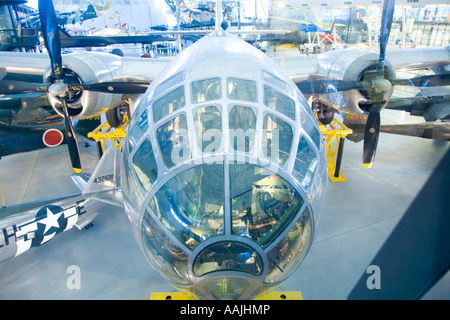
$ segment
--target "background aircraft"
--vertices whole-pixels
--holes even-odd
[[[86,11],[81,10],[68,12],[57,13],[57,22],[59,26],[64,27],[64,25],[69,24],[81,23],[82,22],[89,19],[94,19],[98,17],[94,7],[91,3],[87,7]],[[19,21],[22,25],[26,25],[29,27],[37,27],[40,23],[40,18],[38,13],[31,13],[22,17]]]
[[[46,40],[51,62],[52,79],[56,79],[55,84],[40,86],[10,81],[1,85],[2,92],[17,93],[27,91],[49,92],[58,111],[64,114],[68,133],[68,142],[74,168],[80,169],[76,146],[70,119],[97,113],[95,105],[75,105],[81,96],[96,91],[100,92],[95,100],[123,94],[140,94],[147,90],[133,116],[121,163],[121,181],[117,172],[120,155],[118,149],[110,149],[90,179],[82,175],[75,176],[78,184],[83,186],[83,198],[77,198],[77,202],[104,201],[119,204],[122,196],[116,192],[120,182],[129,218],[136,223],[138,235],[143,239],[144,251],[151,261],[157,260],[160,267],[168,260],[158,261],[161,256],[159,240],[166,237],[167,245],[176,245],[177,255],[169,262],[169,270],[162,268],[164,274],[179,287],[189,291],[194,287],[201,297],[220,297],[219,292],[206,292],[206,286],[222,283],[224,278],[229,280],[229,288],[236,286],[231,298],[249,298],[264,286],[270,287],[282,280],[300,263],[306,252],[321,201],[326,166],[319,132],[306,101],[290,80],[262,53],[238,40],[220,33],[206,38],[184,52],[163,73],[152,79],[155,69],[140,70],[147,82],[117,81],[137,61],[116,57],[108,57],[110,64],[123,67],[120,71],[112,71],[98,83],[66,84],[58,40],[53,31],[57,29],[51,3],[42,1],[40,10],[46,23]],[[227,196],[235,200],[234,205],[226,202],[224,212],[212,194],[206,195],[196,208],[188,206],[193,202],[183,203],[181,213],[173,192],[196,197],[200,191],[180,188],[192,176],[205,175],[201,183],[203,195],[206,180],[218,179],[217,168],[192,166],[190,159],[203,155],[202,143],[189,138],[197,152],[187,153],[185,138],[179,129],[187,129],[181,114],[188,108],[192,111],[202,108],[209,126],[216,126],[215,115],[229,126],[241,127],[243,119],[247,121],[247,130],[252,123],[280,128],[284,140],[294,137],[295,154],[290,153],[292,147],[279,145],[277,166],[287,164],[276,174],[266,175],[263,170],[240,170],[227,164],[228,175],[232,180],[240,176],[243,180],[252,182],[252,189],[260,189],[247,200],[252,202],[251,210],[268,216],[261,220],[256,214],[254,222],[258,228],[267,227],[266,231],[246,232],[251,219],[244,217],[250,210],[234,208],[244,200],[239,198],[246,189],[244,181],[239,181]],[[301,84],[296,67],[290,70],[290,77],[298,81],[297,87],[314,94],[334,94],[338,91],[367,90],[369,118],[376,122],[380,112],[391,96],[385,97],[392,79],[385,67],[385,42],[381,41],[380,54],[361,64],[359,59],[349,61],[367,70],[366,79],[351,80],[347,79],[313,79]],[[53,228],[50,224],[63,217],[68,220],[63,229],[73,227],[82,211],[78,205],[65,209],[68,199],[61,199],[56,209],[44,205],[45,210],[29,211],[27,217],[31,222],[16,222],[15,226],[20,231],[15,237],[21,243],[19,253],[33,245],[26,233],[38,225],[43,225],[42,239],[38,239],[34,245],[45,243],[61,230],[59,222]],[[291,231],[296,234],[290,246],[293,254],[298,246],[306,249],[297,253],[295,261],[286,261],[286,235],[291,240]],[[182,162],[180,166],[170,162],[162,146],[177,150]],[[241,79],[246,75],[255,75],[251,60],[260,68],[268,69],[258,79]],[[432,58],[448,64],[448,52],[443,56],[444,49],[430,51]],[[188,99],[178,91],[180,83],[190,86],[192,96]],[[389,30],[389,17],[391,2],[387,2],[384,19],[386,34]],[[278,215],[284,204],[294,209],[295,215]],[[230,100],[240,100],[253,107],[240,106],[225,107]],[[258,100],[252,82],[258,82],[257,88],[265,93]],[[286,170],[299,175],[296,182],[289,180]],[[246,154],[252,149],[247,138],[242,141]],[[309,59],[309,67],[317,72],[327,67],[314,65]],[[377,136],[377,125],[369,124],[369,132]],[[411,79],[412,84],[441,78]],[[237,220],[236,226],[228,218],[222,226],[223,214]],[[215,75],[227,83],[226,91],[215,78]],[[175,234],[165,229],[165,225],[175,226]],[[197,63],[207,63],[211,68],[198,68]],[[239,64],[235,71],[236,59],[243,59],[246,64]],[[224,152],[223,156],[238,155],[231,147],[231,153]],[[203,218],[208,219],[209,227],[201,226]],[[278,63],[286,68],[287,60],[279,59]],[[164,136],[172,130],[178,130],[178,135],[174,135]],[[276,146],[266,141],[266,151]],[[247,285],[251,290],[244,293],[240,290]],[[146,64],[153,67],[162,61],[156,61]],[[148,80],[154,80],[153,84],[147,91]],[[218,232],[230,237],[214,237]],[[82,221],[90,221],[89,215],[85,214]],[[290,198],[297,191],[302,197]],[[235,227],[243,233],[237,238]],[[65,69],[71,60],[64,58]],[[230,206],[238,212],[237,217],[230,210]],[[189,115],[189,127],[192,123],[194,116]],[[290,60],[298,67],[300,60]],[[339,71],[347,71],[348,66],[344,65]],[[168,272],[173,266],[177,275]],[[210,101],[223,101],[219,106]],[[226,270],[217,270],[217,266],[224,266]],[[201,218],[199,223],[195,218],[199,213]],[[133,75],[134,80],[139,79],[138,73]],[[230,63],[227,68],[220,67],[226,63]],[[209,186],[211,192],[220,192]],[[358,51],[357,59],[364,56]],[[219,47],[215,55],[210,52]],[[192,173],[200,167],[202,172]],[[270,189],[283,190],[270,193]],[[230,277],[230,264],[234,274]],[[266,238],[271,233],[276,238]],[[269,115],[280,117],[270,119]]]
[[[74,24],[78,22],[82,22],[89,19],[93,19],[98,17],[94,7],[91,3],[87,7],[86,11],[76,11],[61,13],[57,16],[57,21],[58,25],[62,26],[68,24]]]

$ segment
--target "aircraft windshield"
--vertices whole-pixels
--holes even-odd
[[[256,82],[251,80],[247,80],[234,78],[228,78],[228,97],[229,99],[246,101],[251,102],[257,102],[257,89]]]
[[[192,82],[191,87],[191,97],[192,103],[199,103],[208,101],[217,100],[221,98],[221,83],[220,78],[212,78],[214,79],[209,79],[197,81]]]
[[[280,165],[284,165],[290,155],[290,151],[292,143],[293,136],[293,132],[292,128],[289,124],[275,116],[271,114],[267,114],[264,119],[263,126],[263,136],[262,145],[264,150],[265,148],[267,158],[272,159],[279,163]]]
[[[185,245],[192,248],[208,238],[215,235],[223,234],[224,230],[224,214],[223,210],[224,198],[224,192],[223,181],[224,177],[223,164],[213,164],[198,166],[187,170],[175,176],[164,185],[156,194],[150,203],[150,208],[155,212],[158,217],[177,239]]]
[[[246,164],[237,165],[230,166],[230,191],[233,222],[233,233],[250,238],[256,242],[262,247],[266,247],[276,239],[279,234],[297,213],[303,203],[303,200],[290,184],[279,176],[257,166]]]
[[[153,113],[154,121],[156,122],[160,120],[165,116],[185,106],[185,99],[184,86],[180,86],[167,94],[161,98],[160,98],[153,103]]]
[[[179,241],[191,249],[197,246],[201,242],[213,236],[224,234],[226,222],[224,185],[230,185],[231,226],[232,234],[248,237],[264,248],[271,244],[291,221],[300,209],[304,202],[301,197],[288,182],[272,172],[254,165],[244,164],[235,164],[229,165],[229,178],[224,175],[224,164],[205,164],[187,170],[175,176],[164,185],[156,194],[150,203],[150,208]],[[224,179],[229,179],[230,183],[226,184]]]
[[[281,113],[294,120],[295,118],[295,103],[292,99],[269,86],[265,84],[264,89],[264,104],[270,108]]]

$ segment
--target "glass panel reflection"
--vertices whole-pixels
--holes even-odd
[[[255,81],[232,78],[228,78],[228,98],[230,99],[246,101],[253,102],[257,102],[257,89]]]
[[[156,194],[150,203],[151,208],[163,223],[177,239],[191,248],[193,248],[202,241],[219,234],[223,234],[224,230],[223,207],[224,196],[223,183],[224,176],[223,171],[223,164],[207,164],[189,169],[175,176],[164,185]]]
[[[311,220],[309,212],[306,207],[304,211],[298,220],[286,235],[268,254],[268,258],[271,265],[265,281],[267,283],[276,283],[284,280],[291,275],[295,268],[304,257],[310,246],[312,233]]]
[[[247,280],[239,278],[232,278],[224,278],[214,279],[207,282],[204,286],[207,290],[215,299],[220,300],[236,300],[242,296],[246,292],[250,286],[250,284]]]
[[[135,154],[133,158],[133,167],[141,185],[147,192],[153,183],[157,178],[158,170],[154,155],[152,146],[148,136],[139,147]]]
[[[168,280],[177,284],[190,284],[187,269],[187,257],[186,253],[173,243],[170,239],[158,226],[147,211],[144,214],[141,230],[144,251],[150,262],[157,265],[156,268],[165,271],[160,274],[168,278]]]
[[[289,183],[280,177],[264,169],[254,165],[244,164],[235,164],[230,167],[230,191],[233,223],[232,230],[234,234],[248,237],[255,241],[264,248],[271,244],[291,221],[298,211],[303,203],[302,198]]]
[[[191,92],[192,98],[191,96],[192,103],[199,103],[209,101],[216,100],[221,98],[221,93],[220,78],[212,78],[214,79],[209,79],[198,81],[192,82],[191,87]]]
[[[132,127],[128,135],[129,145],[128,143],[129,148],[129,152],[131,152],[134,147],[139,140],[144,134],[148,127],[148,123],[147,108]]]
[[[181,86],[168,93],[164,96],[160,98],[153,103],[153,117],[155,123],[160,120],[167,115],[185,106],[185,101],[184,86]]]
[[[269,86],[265,85],[264,88],[264,104],[270,108],[281,113],[294,120],[295,118],[295,103],[292,99]]]
[[[293,137],[293,133],[292,128],[289,124],[282,120],[270,114],[269,114],[264,117],[262,146],[266,157],[272,161],[281,165],[283,165],[289,157]]]
[[[256,124],[256,116],[251,107],[238,106],[234,106],[231,110],[229,116],[230,140],[232,148],[236,151],[245,152],[249,152],[252,147],[254,143],[255,132]]]
[[[211,152],[218,151],[221,145],[222,120],[220,112],[216,106],[206,106],[198,109],[195,115],[194,120],[194,124],[196,132],[197,142],[203,152]]]
[[[308,189],[311,184],[318,166],[318,158],[316,153],[303,136],[300,137],[300,138],[295,161],[294,166],[293,175],[305,189]]]
[[[230,270],[251,273],[249,274],[258,275],[262,273],[262,261],[258,254],[251,248],[241,243],[231,242],[222,242],[216,243],[204,249],[198,256],[195,261],[193,271],[196,276],[201,276],[208,273],[218,271]]]
[[[305,114],[302,117],[302,126],[303,128],[311,138],[319,150],[320,150],[320,142],[321,136],[319,130],[315,125],[312,119]]]
[[[186,116],[182,114],[165,123],[157,129],[157,136],[164,161],[167,167],[171,167],[182,162],[191,156],[189,140],[187,128]]]

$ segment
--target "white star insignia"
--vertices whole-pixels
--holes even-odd
[[[56,214],[53,214],[50,209],[47,208],[47,217],[37,222],[45,225],[44,235],[53,227],[60,228],[58,221],[59,218],[63,212],[60,212]]]

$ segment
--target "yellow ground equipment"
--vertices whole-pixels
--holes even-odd
[[[352,133],[352,130],[347,127],[341,122],[334,118],[331,123],[325,126],[318,121],[321,132],[325,139],[325,147],[327,156],[328,164],[328,171],[329,179],[334,182],[341,181],[346,181],[346,178],[340,173],[340,169],[342,157],[345,138],[347,135]],[[336,145],[332,145],[333,141],[336,141]]]
[[[117,146],[122,150],[122,142],[125,137],[126,133],[126,129],[129,123],[128,115],[124,115],[124,120],[123,124],[118,127],[114,128],[109,125],[107,121],[105,121],[100,125],[93,131],[86,136],[95,140],[97,144],[97,148],[100,158],[105,150],[107,140],[111,142],[111,146]]]

